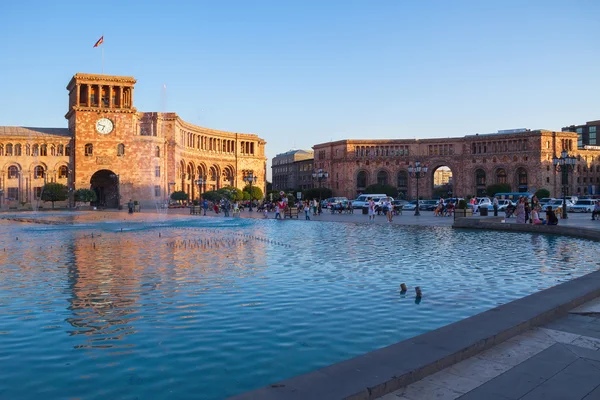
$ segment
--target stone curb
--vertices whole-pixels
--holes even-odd
[[[464,229],[473,229],[496,230],[516,232],[527,232],[548,234],[563,235],[587,239],[600,241],[600,231],[581,227],[573,227],[557,225],[553,226],[542,225],[507,223],[500,222],[501,219],[496,218],[492,220],[488,218],[480,218],[475,217],[471,218],[457,218],[452,225],[453,228]]]
[[[487,311],[415,337],[318,370],[229,398],[237,400],[258,399],[272,400],[287,399],[333,399],[372,400],[392,392],[501,343],[534,327],[542,325],[567,314],[569,310],[600,296],[600,270]]]

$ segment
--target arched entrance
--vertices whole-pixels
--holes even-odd
[[[452,173],[451,169],[447,166],[443,165],[436,168],[433,173],[433,179],[432,198],[445,198],[453,196],[453,184]]]
[[[95,202],[91,202],[90,205],[99,207],[112,208],[118,208],[120,195],[119,188],[119,176],[108,170],[100,170],[92,175],[90,182],[90,189],[96,193],[97,201]]]

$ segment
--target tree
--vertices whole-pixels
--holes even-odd
[[[92,190],[88,189],[79,189],[75,192],[74,196],[76,202],[86,203],[93,202],[97,200],[96,192]]]
[[[171,194],[171,199],[177,201],[184,201],[188,200],[188,195],[186,192],[182,191],[176,191]]]
[[[225,196],[224,194],[218,191],[208,191],[203,193],[203,198],[214,203],[218,202],[224,198]]]
[[[504,183],[497,183],[491,185],[487,187],[487,195],[491,196],[495,196],[497,192],[498,193],[502,193],[511,192],[511,188],[510,184]]]
[[[248,193],[251,195],[251,199],[254,200],[259,200],[263,198],[263,193],[260,187],[254,186],[253,185],[251,189],[252,191],[250,193],[250,185],[246,185],[243,190],[243,191]]]
[[[540,189],[535,192],[535,196],[539,199],[546,198],[550,197],[550,193],[547,189],[541,188],[543,189]]]
[[[302,195],[304,200],[321,199],[325,199],[331,197],[332,197],[332,190],[328,188],[312,188],[310,189],[306,189],[303,193]],[[279,198],[279,195],[277,195],[277,198]]]
[[[397,188],[391,185],[387,184],[375,184],[367,186],[363,193],[364,194],[385,194],[392,197],[396,198],[398,194],[398,192]]]
[[[62,201],[67,200],[68,196],[68,190],[66,186],[62,184],[58,183],[48,183],[43,186],[41,195],[41,199],[45,202],[49,201],[52,202],[52,209],[54,209],[54,205],[55,201]]]
[[[243,195],[241,190],[237,188],[229,186],[229,187],[222,188],[217,190],[216,192],[222,195],[223,198],[226,198],[233,201],[243,200]]]

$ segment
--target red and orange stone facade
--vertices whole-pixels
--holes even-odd
[[[481,194],[486,187],[495,183],[509,183],[513,192],[548,189],[552,197],[561,197],[562,190],[561,174],[556,172],[551,160],[564,149],[577,158],[577,164],[569,179],[569,192],[574,195],[596,194],[600,185],[600,147],[587,146],[577,149],[577,133],[542,130],[523,130],[519,132],[471,135],[455,138],[432,139],[364,140],[342,140],[314,145],[314,166],[328,172],[330,177],[324,185],[332,189],[333,195],[354,198],[370,184],[385,183],[395,186],[409,199],[416,198],[416,185],[419,184],[419,197],[431,199],[434,187],[433,175],[439,167],[446,166],[452,170],[452,196],[459,197]],[[418,180],[409,176],[407,167],[417,161],[428,166],[428,172]]]
[[[185,122],[174,113],[138,112],[134,106],[134,88],[136,81],[133,77],[77,73],[66,87],[69,92],[69,105],[67,115],[68,129],[27,128],[21,127],[0,127],[0,158],[3,173],[0,182],[5,203],[30,203],[35,201],[43,184],[51,181],[66,184],[72,191],[82,188],[91,188],[99,195],[98,206],[115,207],[134,198],[147,207],[164,202],[173,191],[185,191],[191,199],[199,199],[202,192],[230,186],[240,188],[245,187],[244,176],[251,173],[258,178],[256,183],[264,192],[266,181],[265,141],[256,135],[220,131],[196,126]],[[14,149],[18,144],[20,151],[18,156]]]

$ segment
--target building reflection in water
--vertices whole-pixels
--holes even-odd
[[[165,229],[158,238],[157,230],[143,230],[121,233],[103,233],[94,237],[88,234],[76,234],[67,250],[72,256],[68,265],[68,282],[71,293],[69,299],[71,316],[66,320],[74,329],[67,332],[73,336],[80,336],[86,339],[76,348],[103,348],[124,349],[135,346],[133,336],[142,329],[150,330],[158,328],[181,329],[198,322],[196,315],[203,306],[202,297],[210,291],[235,292],[239,280],[259,275],[264,271],[265,249],[269,239],[256,232],[251,236],[238,234],[228,230],[189,228],[185,229]]]

